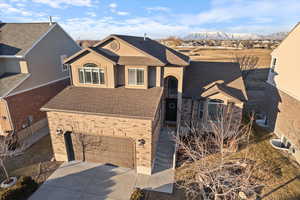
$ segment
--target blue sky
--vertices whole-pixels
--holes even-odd
[[[53,16],[54,21],[56,21],[71,35],[76,39],[100,39],[112,33],[137,35],[141,36],[145,33],[152,38],[160,38],[170,36],[184,36],[191,32],[204,31],[224,31],[234,33],[253,33],[266,34],[281,31],[289,31],[300,19],[300,0],[184,0],[80,0],[0,0],[0,20],[4,22],[31,22],[48,21],[48,16]]]

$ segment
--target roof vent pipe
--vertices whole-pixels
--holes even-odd
[[[50,27],[53,23],[52,20],[52,16],[49,16],[49,25]]]
[[[144,35],[144,41],[146,41],[147,34],[145,32]]]

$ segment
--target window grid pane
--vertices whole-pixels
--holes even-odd
[[[131,85],[136,85],[137,80],[136,79],[136,69],[128,69],[128,84]]]
[[[84,69],[85,81],[85,83],[92,83],[91,69]]]
[[[95,84],[99,84],[99,69],[93,69],[92,72],[92,83]]]
[[[101,68],[100,70],[100,84],[104,84],[105,83],[104,72]]]
[[[144,85],[144,70],[142,69],[137,69],[137,85]]]
[[[79,77],[79,81],[80,83],[84,83],[84,73],[82,68],[79,68],[78,71]]]

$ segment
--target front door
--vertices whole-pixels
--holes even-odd
[[[177,116],[177,99],[166,99],[166,121],[169,121],[176,122]]]
[[[71,132],[67,132],[64,134],[64,138],[66,149],[68,160],[68,161],[72,161],[76,159],[75,158],[73,146],[72,141]]]

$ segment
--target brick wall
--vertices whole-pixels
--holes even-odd
[[[33,124],[45,118],[46,118],[46,113],[40,111],[40,108],[69,84],[69,79],[64,80],[60,81],[41,87],[25,92],[11,96],[5,98],[7,102],[12,120],[13,126],[16,132],[23,130],[22,125],[24,124],[28,124],[28,116],[33,116]]]
[[[153,134],[157,136],[157,129],[153,131],[153,122],[150,120],[146,120],[127,118],[109,117],[96,115],[80,114],[71,113],[55,112],[47,112],[48,121],[50,130],[53,148],[56,159],[66,161],[67,157],[65,146],[64,139],[62,135],[57,135],[56,132],[57,129],[61,129],[65,131],[71,131],[74,129],[83,133],[87,133],[91,135],[116,136],[117,137],[127,137],[131,138],[135,141],[136,162],[137,172],[145,174],[151,174],[153,159],[154,155],[152,150],[153,146]],[[145,139],[145,146],[139,146],[138,141],[140,139]]]

